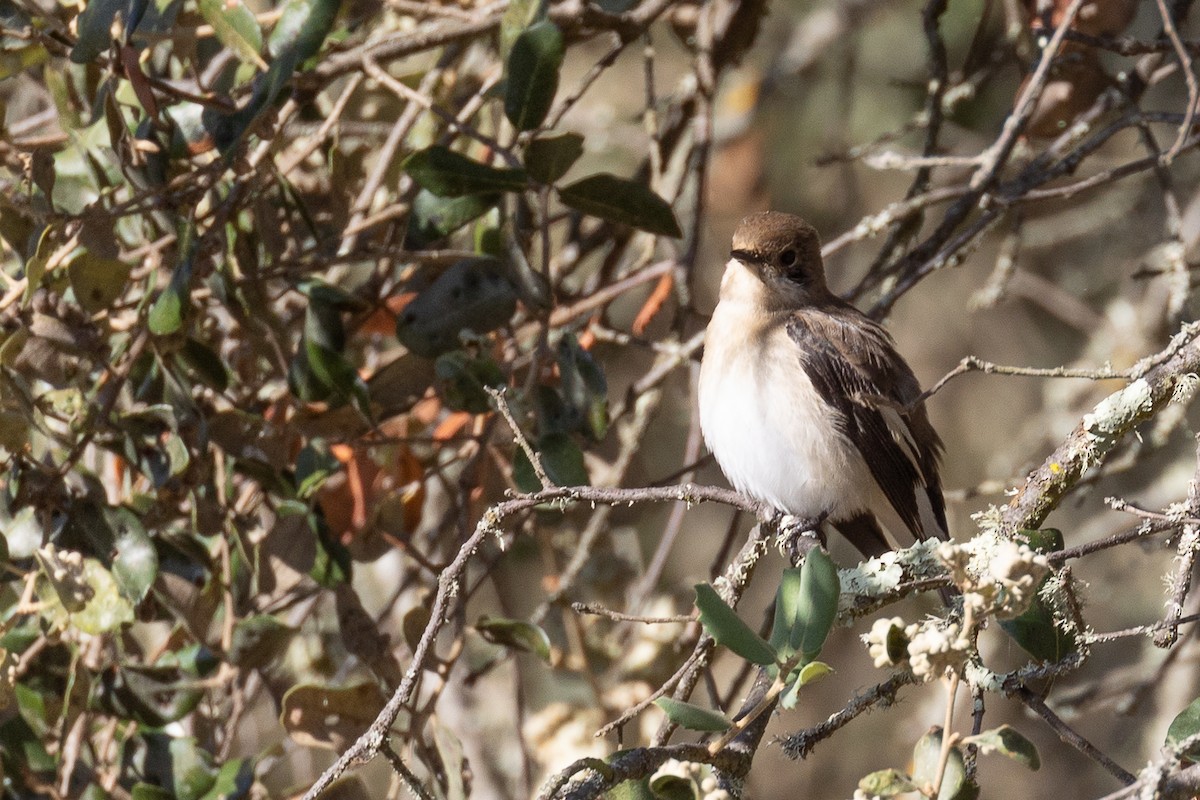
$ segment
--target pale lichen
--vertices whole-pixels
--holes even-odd
[[[1094,439],[1107,439],[1119,433],[1132,422],[1152,409],[1153,401],[1152,387],[1144,378],[1140,378],[1121,390],[1110,395],[1096,405],[1094,409],[1083,417],[1082,424],[1085,431]]]
[[[889,551],[879,556],[868,559],[855,567],[839,570],[841,589],[841,612],[851,611],[864,598],[887,596],[895,591],[904,581],[936,577],[945,574],[934,552],[941,540],[924,540],[900,551]],[[851,615],[843,615],[843,621],[849,624]]]
[[[1176,404],[1187,404],[1194,396],[1198,388],[1200,388],[1200,376],[1195,373],[1186,373],[1177,378],[1172,392],[1171,403]]]

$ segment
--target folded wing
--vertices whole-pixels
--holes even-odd
[[[803,367],[823,399],[839,413],[838,423],[846,437],[855,445],[887,500],[915,538],[948,538],[945,510],[938,470],[941,442],[929,422],[923,407],[908,408],[921,392],[913,372],[895,350],[887,332],[848,305],[834,312],[803,310],[796,311],[787,326],[788,335],[797,343]],[[859,547],[865,553],[879,550],[879,546]],[[869,526],[858,532],[867,537]],[[923,519],[922,505],[927,513]]]

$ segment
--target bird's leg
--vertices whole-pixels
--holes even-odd
[[[802,518],[787,514],[781,514],[774,520],[777,532],[776,545],[793,566],[801,564],[811,549],[818,546],[825,547],[826,541],[822,526],[828,516],[827,511],[814,518]]]

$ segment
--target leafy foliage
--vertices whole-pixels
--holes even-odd
[[[533,242],[540,232],[604,233],[609,220],[650,230],[679,229],[667,204],[640,181],[620,184],[637,205],[620,211],[583,202],[589,221],[555,201],[558,183],[583,154],[583,136],[566,129],[542,130],[556,101],[568,40],[537,4],[512,3],[501,45],[481,36],[482,53],[505,68],[503,91],[477,98],[486,108],[472,137],[435,114],[405,127],[383,152],[374,133],[337,140],[336,124],[361,111],[391,124],[410,101],[382,85],[340,81],[334,44],[358,37],[363,20],[337,0],[286,0],[273,9],[233,2],[128,3],[93,0],[36,18],[10,4],[3,9],[5,70],[34,79],[9,101],[9,122],[44,108],[50,137],[24,165],[6,162],[0,216],[5,284],[21,286],[4,300],[0,332],[0,445],[4,462],[0,511],[10,572],[3,630],[11,713],[0,750],[14,792],[59,781],[75,795],[96,791],[101,770],[132,797],[241,797],[261,780],[268,748],[236,747],[232,737],[245,704],[275,704],[283,731],[299,746],[343,747],[371,721],[400,675],[392,636],[380,630],[350,585],[357,570],[399,550],[426,566],[448,557],[458,518],[426,513],[430,488],[461,482],[465,492],[540,485],[525,454],[496,432],[493,390],[500,387],[547,474],[563,487],[590,482],[584,449],[604,443],[609,429],[607,376],[570,319],[548,323],[554,294],[581,291]],[[473,630],[491,642],[552,659],[551,638],[538,624],[489,614]],[[429,63],[402,80],[442,104],[479,87]],[[432,726],[415,731],[437,755],[418,768],[436,775],[463,755],[448,730]],[[97,749],[54,762],[72,725],[85,740],[120,725],[123,752]],[[427,575],[404,584],[405,632],[414,648],[430,618],[418,592]],[[347,100],[318,136],[294,127],[345,93]],[[169,737],[163,727],[187,719],[192,738]],[[535,129],[501,151],[488,143]],[[22,26],[62,35],[12,36]],[[377,194],[391,211],[372,222]],[[585,273],[603,262],[593,244]]]
[[[291,796],[316,780],[314,749],[345,753],[400,687],[410,692],[390,727],[397,774],[419,796],[515,795],[570,761],[575,779],[617,797],[703,797],[716,777],[655,772],[667,751],[739,767],[727,738],[740,685],[710,660],[749,661],[737,674],[766,676],[776,725],[793,725],[788,709],[828,686],[855,713],[896,700],[913,640],[899,622],[883,644],[895,673],[871,693],[833,624],[922,587],[929,574],[906,574],[920,547],[874,572],[876,596],[817,550],[800,570],[784,570],[766,640],[739,604],[756,560],[732,556],[745,533],[730,526],[723,545],[702,534],[712,518],[630,513],[633,483],[655,483],[655,503],[691,504],[696,487],[661,487],[663,475],[718,479],[679,434],[689,417],[687,380],[725,247],[725,223],[767,203],[808,214],[830,238],[829,283],[881,319],[904,294],[972,253],[1000,249],[993,276],[973,272],[971,301],[936,283],[924,330],[950,338],[974,324],[981,348],[1009,329],[1089,362],[1168,371],[1119,429],[1105,427],[1102,397],[1047,400],[1032,429],[1079,430],[1111,447],[1138,423],[1192,395],[1192,339],[1164,342],[1187,316],[1196,237],[1187,152],[1193,148],[1188,51],[1164,31],[1186,30],[1186,2],[1160,36],[1133,3],[1084,4],[1057,54],[1046,50],[1065,3],[898,6],[830,22],[829,8],[621,0],[354,4],[331,0],[92,0],[56,4],[0,1],[0,550],[0,771],[12,796],[192,798]],[[1014,675],[1048,675],[1046,693],[1098,650],[1097,623],[1058,562],[1025,613],[1000,623],[1030,658],[988,685],[1011,688]],[[910,769],[875,772],[863,791],[972,797],[969,746],[1048,774],[1070,772],[992,716],[1008,702],[988,701],[989,729],[971,738],[922,737]],[[1111,479],[1097,450],[1049,460],[1007,507],[1003,531],[1064,559],[1062,538],[1039,524],[1088,469],[1087,484]],[[1120,461],[1140,492],[1184,415],[1162,414]],[[708,734],[650,749],[641,714],[657,690],[690,698],[707,675],[714,700],[657,699],[670,723]],[[1037,306],[1008,327],[958,311],[1007,299]],[[973,403],[964,414],[932,413],[956,461],[978,441],[943,418],[979,419]],[[1148,520],[1141,542],[1197,516],[1193,497]],[[666,585],[699,576],[700,626],[679,621],[688,599]],[[1095,236],[1077,236],[1048,216],[1067,197]],[[628,609],[633,617],[593,620],[570,606],[580,599]],[[1193,562],[1181,546],[1174,605],[1182,616]],[[383,794],[355,775],[328,790],[353,797]],[[1170,727],[1171,746],[1196,734],[1191,706]],[[892,176],[863,178],[881,166],[914,171],[907,194]],[[629,749],[615,752],[592,734],[609,722]],[[1132,613],[1139,607],[1124,588],[1094,593]],[[1025,464],[1031,453],[988,454],[988,466]],[[973,670],[993,669],[969,636]],[[925,37],[890,33],[900,15]],[[970,487],[969,464],[947,487]],[[1136,219],[1132,237],[1108,222]]]

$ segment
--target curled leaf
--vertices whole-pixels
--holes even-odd
[[[490,642],[535,654],[542,660],[549,663],[551,656],[550,641],[544,630],[538,626],[526,621],[495,617],[480,617],[475,626],[481,635]]]

